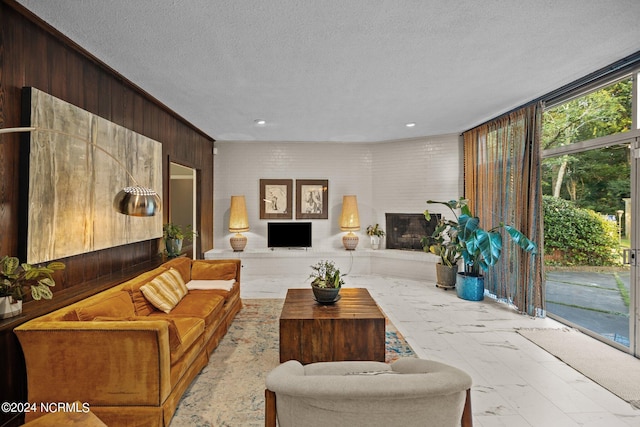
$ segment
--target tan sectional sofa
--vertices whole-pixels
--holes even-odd
[[[191,260],[187,258],[176,258],[121,284],[86,299],[20,325],[15,330],[22,347],[26,361],[29,403],[84,402],[107,426],[168,426],[183,393],[205,365],[242,305],[240,297],[240,260]],[[162,287],[165,279],[177,280],[175,269],[188,287],[194,286],[201,289],[190,289],[168,313],[157,309],[144,294]],[[26,422],[39,417],[42,413],[26,413]]]

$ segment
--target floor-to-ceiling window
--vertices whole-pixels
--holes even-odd
[[[543,190],[546,286],[546,308],[549,315],[586,331],[614,345],[637,354],[635,347],[638,326],[633,319],[638,308],[635,257],[636,239],[632,233],[638,229],[634,206],[637,202],[635,181],[638,152],[637,71],[599,84],[554,105],[547,105],[543,117],[542,160],[542,186]]]

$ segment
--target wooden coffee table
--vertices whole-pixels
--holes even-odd
[[[385,317],[367,290],[362,288],[341,288],[340,299],[332,305],[323,305],[316,302],[311,288],[288,290],[280,318],[280,361],[297,360],[304,364],[323,361],[368,360],[385,362]]]

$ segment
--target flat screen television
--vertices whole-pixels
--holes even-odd
[[[312,246],[312,222],[268,222],[268,229],[267,242],[269,248],[308,248]]]

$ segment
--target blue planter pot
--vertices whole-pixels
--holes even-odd
[[[484,277],[478,277],[466,276],[462,273],[458,273],[456,281],[456,291],[459,298],[471,301],[480,301],[484,299]]]

